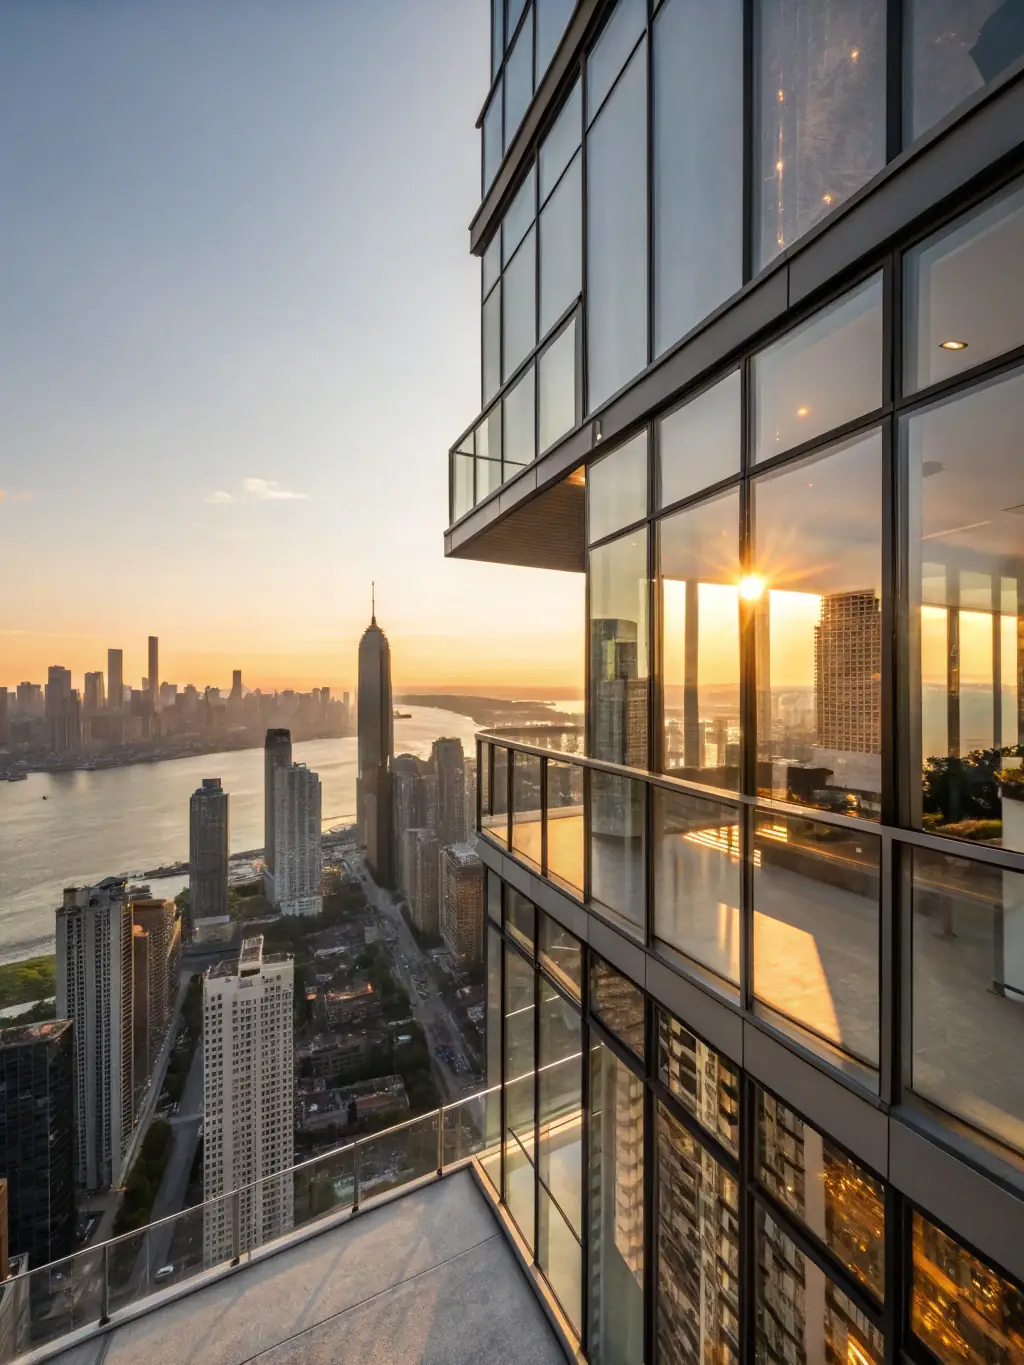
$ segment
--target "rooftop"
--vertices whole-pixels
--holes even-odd
[[[144,1359],[151,1365],[241,1365],[258,1357],[262,1365],[325,1365],[342,1359],[378,1365],[564,1365],[565,1359],[539,1304],[470,1173],[464,1171],[425,1186],[289,1248],[254,1260],[232,1274],[54,1357],[64,1365],[127,1365]]]
[[[72,1027],[71,1021],[66,1019],[53,1019],[40,1022],[28,1023],[0,1029],[0,1048],[18,1046],[45,1040],[54,1040]],[[25,1009],[30,1007],[27,1003]]]

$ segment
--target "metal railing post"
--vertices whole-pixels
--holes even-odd
[[[110,1241],[103,1243],[102,1253],[102,1278],[99,1321],[100,1326],[106,1325],[110,1319],[109,1259]]]
[[[150,1291],[152,1283],[151,1246],[152,1240],[150,1227],[147,1225],[145,1241],[145,1264],[146,1270],[145,1279],[146,1293]]]
[[[354,1180],[353,1189],[353,1196],[352,1213],[357,1213],[359,1208],[360,1186],[360,1151],[361,1145],[358,1139],[354,1145],[353,1156],[353,1176]]]
[[[233,1254],[231,1265],[236,1266],[240,1263],[241,1255],[241,1228],[240,1189],[236,1188],[232,1194],[232,1244]]]
[[[444,1105],[439,1105],[437,1112],[437,1122],[438,1126],[437,1143],[437,1175],[440,1179],[443,1173],[444,1157]]]

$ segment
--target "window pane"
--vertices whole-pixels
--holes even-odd
[[[492,81],[499,68],[504,54],[504,0],[491,0],[492,68]]]
[[[657,1241],[658,1245],[657,1326],[658,1359],[661,1365],[688,1365],[692,1362],[714,1361],[718,1365],[739,1361],[739,1189],[737,1180],[702,1148],[661,1103],[657,1107],[658,1206],[657,1213]]]
[[[539,941],[538,948],[541,965],[554,977],[565,990],[578,1000],[582,989],[582,962],[580,941],[548,915],[539,912]]]
[[[539,1176],[578,1235],[582,1234],[581,1191],[582,1168],[581,1163],[582,1141],[581,1107],[582,1083],[582,1027],[579,1012],[542,978],[539,986],[541,993],[539,1080],[539,1112],[540,1138],[538,1164]]]
[[[875,837],[798,817],[757,815],[755,825],[754,876],[754,990],[758,1000],[867,1067],[878,1066],[879,992],[879,841]]]
[[[758,791],[780,799],[875,819],[880,815],[881,771],[881,434],[875,431],[754,482],[755,573],[748,581],[756,623]]]
[[[480,502],[499,488],[502,482],[502,468],[500,460],[482,459],[478,458],[476,462],[476,502]]]
[[[517,467],[531,462],[535,458],[534,369],[532,365],[503,400],[505,445],[505,479],[511,477]]]
[[[589,560],[591,756],[636,767],[646,767],[648,687],[647,620],[648,581],[647,574],[647,535],[641,530],[590,551]]]
[[[661,8],[654,25],[654,189],[655,355],[660,354],[739,288],[742,282],[743,0],[671,0]]]
[[[552,343],[548,345],[538,360],[539,382],[539,447],[541,454],[577,424],[576,345],[576,321],[575,316]]]
[[[539,157],[540,202],[544,202],[581,144],[582,136],[582,87],[578,80],[573,90],[540,148]]]
[[[739,472],[741,444],[741,389],[740,376],[737,370],[706,391],[665,416],[658,424],[659,434],[660,506],[667,506]]]
[[[505,1060],[506,1124],[517,1135],[532,1159],[534,1132],[534,992],[535,974],[532,966],[513,950],[505,947]]]
[[[648,454],[647,433],[645,429],[629,442],[591,464],[587,469],[586,490],[588,509],[588,539],[590,543],[600,540],[622,527],[643,519],[647,516]]]
[[[482,401],[485,405],[490,402],[501,386],[501,299],[502,287],[500,283],[493,290],[483,304],[482,317]]]
[[[501,264],[501,235],[500,230],[495,233],[482,258],[482,296],[486,297],[500,276]]]
[[[835,0],[827,5],[794,5],[785,0],[760,0],[755,44],[759,87],[756,97],[759,113],[757,184],[754,197],[760,214],[758,266],[764,266],[879,171],[885,163],[885,0]]]
[[[487,869],[487,909],[489,917],[500,927],[502,920],[501,897],[501,879],[494,873]],[[486,766],[486,755],[483,760]],[[484,746],[485,749],[490,746]]]
[[[507,781],[508,777],[508,750],[499,746],[493,746],[493,767],[489,810],[486,806],[482,813],[481,826],[493,840],[507,847],[508,801]],[[481,467],[492,462],[486,461],[478,461],[478,481]]]
[[[582,156],[578,155],[540,216],[540,261],[541,281],[540,332],[542,336],[550,329],[566,309],[580,295],[582,284]]]
[[[547,873],[549,878],[562,882],[581,899],[583,891],[584,829],[583,769],[575,765],[548,761],[548,813],[547,817],[548,857]]]
[[[882,278],[876,275],[773,344],[754,358],[754,379],[756,414],[755,457],[759,461],[775,456],[882,406]]]
[[[1024,516],[1024,464],[1021,460],[1021,430],[1024,423],[1024,371],[1018,370],[913,415],[903,426],[910,472],[911,618],[919,637],[915,652],[920,662],[920,738],[923,822],[936,832],[1024,847],[1017,833],[1015,792],[1024,728],[1024,698],[1019,681],[1024,673]]]
[[[911,1309],[911,1329],[944,1365],[960,1365],[964,1362],[983,1361],[988,1365],[1013,1365],[1020,1357],[1020,1342],[1024,1332],[1024,1295],[1022,1291],[915,1211],[913,1215],[913,1285]]]
[[[645,1052],[644,1035],[644,996],[641,990],[597,955],[592,953],[590,981],[590,1007],[610,1031],[642,1058]]]
[[[644,1273],[643,1082],[601,1044],[591,1049],[589,1223],[588,1360],[595,1365],[643,1365]]]
[[[503,301],[503,337],[504,347],[502,371],[503,381],[508,379],[536,344],[536,230],[532,227],[506,269],[501,286]]]
[[[588,120],[593,120],[644,29],[646,22],[646,0],[618,0],[615,10],[587,58],[587,98]]]
[[[740,705],[739,686],[739,531],[740,509],[737,489],[662,519],[657,528],[658,564],[661,607],[663,691],[663,768],[692,780],[732,789],[738,789]]]
[[[722,1056],[694,1035],[679,1021],[666,1011],[658,1009],[659,1042],[659,1078],[694,1117],[733,1154],[738,1154],[740,1086],[739,1072]]]
[[[533,903],[511,886],[506,886],[506,929],[510,936],[520,942],[532,956],[533,953],[535,929],[534,925],[535,909]]]
[[[483,179],[485,192],[490,186],[501,162],[503,154],[502,121],[502,87],[499,83],[485,115],[483,127]]]
[[[591,777],[591,900],[643,931],[645,924],[645,789],[644,784],[606,773],[594,772]]]
[[[453,496],[452,521],[457,520],[468,512],[474,506],[474,461],[472,455],[456,453],[453,457]]]
[[[533,41],[531,12],[519,33],[508,55],[504,74],[505,112],[504,149],[508,148],[516,133],[530,103],[533,92]]]
[[[535,1222],[535,1169],[523,1145],[510,1131],[505,1138],[505,1202],[520,1232],[532,1252],[534,1244]]]
[[[582,1254],[580,1242],[542,1186],[540,1190],[540,1220],[538,1232],[537,1261],[577,1336],[582,1332]]]
[[[588,328],[588,412],[593,410],[642,370],[647,360],[647,184],[645,147],[646,113],[646,56],[641,46],[588,136],[588,259],[587,282]]]
[[[511,204],[503,220],[501,228],[502,244],[502,265],[507,264],[534,221],[536,205],[535,201],[536,189],[535,173],[531,168]]]
[[[545,72],[559,44],[575,5],[575,0],[535,0],[536,20],[536,73],[538,82]]]
[[[904,0],[904,76],[905,82],[904,135],[908,142],[920,136],[975,92],[1006,69],[1024,53],[1024,35],[1018,11],[1003,0],[961,0],[951,5],[948,0]]]
[[[487,938],[486,1070],[486,1083],[489,1090],[502,1085],[501,1025],[502,995],[501,978],[501,958],[503,947],[500,935],[493,925],[488,925]],[[500,1095],[496,1094],[487,1097],[487,1139],[489,1144],[496,1143],[500,1136]]]
[[[657,938],[735,985],[739,985],[740,922],[740,836],[737,810],[724,804],[654,788],[654,931]]]
[[[755,1355],[759,1365],[792,1365],[793,1361],[846,1362],[850,1365],[883,1365],[885,1339],[860,1310],[817,1265],[803,1254],[770,1216],[758,1208],[757,1298]]]
[[[528,0],[507,0],[508,15],[507,34],[509,39],[514,32]]]
[[[882,1183],[774,1097],[759,1090],[759,1179],[766,1189],[804,1224],[860,1282],[868,1286],[880,1300],[884,1297],[884,1189]]]
[[[1024,1076],[1019,1060],[1024,1042],[1024,874],[1006,871],[943,854],[913,850],[913,1028],[912,1083],[916,1091],[997,1139],[1024,1153]],[[1024,802],[1006,800],[1007,830],[1024,833]]]
[[[512,849],[523,859],[534,864],[539,871],[541,864],[541,762],[538,756],[517,752],[514,757],[513,778],[513,808]],[[530,942],[532,948],[532,927],[531,923]]]
[[[904,384],[908,392],[955,375],[1024,343],[1024,273],[1019,266],[1024,257],[1024,185],[1019,184],[924,243],[904,257],[908,321]]]

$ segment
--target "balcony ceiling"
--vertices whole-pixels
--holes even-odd
[[[449,553],[452,557],[572,572],[583,572],[585,567],[585,490],[582,483],[563,480],[499,516],[504,494],[478,510],[467,521],[473,524],[462,537],[456,530]]]

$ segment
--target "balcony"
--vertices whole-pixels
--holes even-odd
[[[340,1358],[397,1362],[561,1362],[565,1355],[492,1212],[494,1202],[473,1158],[488,1155],[484,1137],[488,1091],[351,1143],[250,1186],[19,1277],[20,1300],[29,1306],[17,1344],[22,1361],[54,1359],[74,1365],[152,1360],[201,1360],[204,1365],[238,1365],[257,1356],[273,1365]],[[255,1210],[267,1211],[273,1193],[292,1210],[292,1230],[270,1239],[261,1237]],[[211,1264],[210,1245],[224,1214],[232,1257]]]

